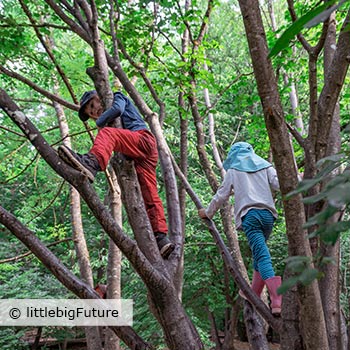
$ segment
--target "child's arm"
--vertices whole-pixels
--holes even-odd
[[[99,127],[103,127],[116,118],[117,118],[121,116],[125,109],[126,104],[126,100],[125,99],[121,94],[118,93],[114,95],[114,98],[112,106],[101,115],[96,121],[96,125]]]
[[[211,219],[215,214],[216,212],[229,197],[232,193],[233,187],[233,181],[232,174],[229,170],[225,176],[223,182],[212,199],[207,209],[201,209],[198,211],[198,215],[202,218],[206,218],[206,217]]]

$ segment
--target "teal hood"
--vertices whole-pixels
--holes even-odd
[[[238,142],[233,144],[230,150],[226,159],[223,164],[225,170],[231,169],[235,169],[240,171],[249,172],[255,172],[272,166],[272,164],[266,161],[255,153],[252,146],[248,143],[244,142]]]

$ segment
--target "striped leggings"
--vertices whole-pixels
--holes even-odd
[[[272,266],[271,256],[266,243],[272,231],[275,219],[270,211],[266,209],[250,209],[246,215],[242,219],[242,228],[247,237],[248,241],[253,257],[253,269],[259,272],[263,280],[270,278],[276,275]]]

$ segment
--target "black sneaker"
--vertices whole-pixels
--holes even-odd
[[[155,235],[156,240],[161,256],[166,260],[173,251],[175,247],[175,246],[169,239],[165,233],[157,232]]]
[[[58,147],[58,153],[61,159],[74,168],[82,172],[86,176],[87,176],[90,181],[93,182],[95,177],[96,173],[101,170],[97,158],[93,154],[89,153],[83,155],[76,153],[66,146],[63,145]]]

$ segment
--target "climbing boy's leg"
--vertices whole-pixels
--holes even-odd
[[[123,154],[135,160],[146,156],[139,146],[142,135],[142,131],[132,131],[125,129],[121,129],[109,127],[103,127],[98,133],[95,139],[93,146],[89,152],[95,155],[103,171],[105,170],[111,157],[113,152],[118,152]]]
[[[58,153],[61,159],[74,168],[80,171],[93,183],[95,176],[97,172],[101,170],[100,166],[97,159],[93,154],[89,153],[83,155],[76,153],[66,146],[63,145],[58,147]]]
[[[167,259],[173,250],[174,250],[175,246],[170,240],[167,235],[168,230],[163,205],[158,193],[156,174],[156,167],[158,159],[157,145],[154,137],[150,132],[146,131],[142,132],[139,144],[139,150],[144,156],[135,160],[135,168],[137,175],[146,210],[156,239],[159,250],[163,258]]]
[[[161,255],[164,259],[167,259],[173,251],[175,247],[175,246],[169,239],[165,233],[157,232],[155,233],[154,234],[156,239],[157,245]]]

